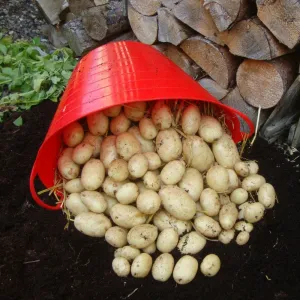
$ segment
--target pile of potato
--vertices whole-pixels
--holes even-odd
[[[254,224],[263,218],[266,209],[274,207],[276,196],[274,188],[258,173],[259,167],[255,161],[241,161],[238,150],[231,137],[216,118],[201,114],[197,103],[156,101],[149,104],[138,102],[113,107],[87,116],[85,121],[75,122],[63,129],[64,148],[58,160],[58,169],[64,180],[64,189],[68,195],[64,202],[64,206],[74,217],[74,224],[77,230],[91,237],[104,237],[109,244],[116,248],[112,268],[117,275],[122,277],[130,275],[137,278],[146,277],[152,269],[153,279],[166,282],[172,275],[177,284],[186,284],[193,280],[199,270],[198,261],[192,255],[199,253],[211,238],[227,245],[234,239],[239,246],[248,242]],[[206,276],[213,276],[217,274],[221,265],[219,257],[214,254],[208,254],[200,264],[200,271]],[[176,247],[183,255],[176,263],[171,253]],[[161,253],[154,262],[150,255],[157,251]]]

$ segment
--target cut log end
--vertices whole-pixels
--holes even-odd
[[[148,16],[151,16],[156,14],[158,9],[160,8],[162,0],[129,0],[129,1],[133,8],[141,14]]]

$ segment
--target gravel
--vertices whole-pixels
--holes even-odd
[[[33,0],[0,0],[0,32],[11,35],[15,39],[30,39],[39,36],[43,36],[41,30],[43,25],[47,24],[46,20],[43,17]]]

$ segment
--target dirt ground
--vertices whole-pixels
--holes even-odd
[[[207,254],[212,252],[221,256],[222,268],[215,278],[205,278],[199,273],[194,281],[186,286],[177,286],[172,279],[163,284],[154,281],[151,277],[139,280],[131,278],[120,279],[113,274],[111,267],[114,249],[106,244],[102,239],[86,237],[72,228],[64,232],[65,220],[61,212],[53,212],[44,210],[35,205],[30,195],[28,184],[29,175],[36,153],[43,139],[56,108],[56,104],[49,102],[44,103],[23,114],[24,126],[17,128],[9,122],[0,126],[0,165],[1,169],[0,184],[0,300],[17,299],[148,299],[154,300],[167,299],[212,299],[216,300],[249,299],[273,299],[277,300],[300,299],[300,258],[299,243],[300,205],[299,196],[300,192],[299,159],[288,161],[281,151],[258,139],[250,153],[245,157],[258,160],[263,175],[276,187],[280,203],[257,225],[251,235],[250,242],[241,248],[233,243],[227,246],[212,242],[196,257],[200,260]]]

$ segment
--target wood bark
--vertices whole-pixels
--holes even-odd
[[[179,20],[175,18],[168,8],[160,8],[158,11],[158,41],[163,42],[167,42],[172,44],[176,46],[183,42],[185,40],[192,35],[192,30],[184,24],[179,21]]]
[[[279,41],[287,46],[291,49],[295,47],[300,41],[300,2],[292,0],[256,0],[258,12],[257,14],[259,18],[269,29]]]
[[[181,1],[179,0],[162,0],[162,4],[165,8],[166,7],[170,9],[173,9],[176,5],[177,4]]]
[[[274,107],[280,100],[294,80],[295,70],[294,64],[289,59],[283,58],[278,58],[272,61],[267,61],[245,60],[240,66],[237,73],[237,84],[243,98],[251,105],[258,107],[260,106],[265,109]]]
[[[129,0],[129,1],[133,8],[141,14],[148,16],[151,16],[156,14],[158,9],[160,8],[162,0]]]
[[[41,11],[47,20],[47,21],[53,25],[57,24],[60,22],[60,18],[59,16],[62,11],[66,8],[65,0],[51,0],[53,1],[45,0],[36,0],[38,7]]]
[[[72,13],[78,16],[80,16],[83,11],[90,8],[95,6],[95,4],[93,0],[68,0],[69,4],[69,8]],[[51,2],[50,0],[49,2]]]
[[[281,135],[296,121],[300,114],[300,76],[299,74],[293,83],[282,98],[276,107],[273,111],[261,130],[261,136],[265,139],[270,143],[274,142]]]
[[[228,90],[223,88],[216,82],[210,78],[203,78],[198,81],[198,83],[205,89],[213,96],[217,99],[220,100],[222,99],[227,95],[229,91]]]
[[[221,100],[222,103],[231,107],[232,107],[248,116],[251,121],[252,121],[254,125],[256,125],[258,114],[258,109],[248,104],[242,97],[237,87],[236,87],[230,92],[229,92],[227,96]],[[243,119],[239,117],[241,127],[239,128],[244,132],[249,132],[249,129],[247,124]],[[268,115],[268,112],[263,110],[262,109],[260,118],[259,127],[264,123]]]
[[[211,16],[207,10],[203,7],[204,0],[185,0],[183,1],[177,1],[179,2],[172,10],[176,18],[177,18],[181,21],[186,24],[199,33],[203,35],[208,39],[217,43],[217,44],[224,45],[223,41],[219,37],[219,32]]]
[[[204,0],[204,6],[210,13],[219,31],[221,32],[226,30],[236,22],[244,18],[251,10],[252,6],[250,0]]]
[[[128,18],[132,29],[138,40],[146,44],[153,44],[156,42],[158,33],[158,23],[157,16],[145,16],[136,11],[131,5],[129,2],[128,7]]]
[[[123,9],[124,10],[123,1],[117,0],[112,0],[106,4],[93,7],[82,12],[83,25],[89,36],[95,40],[100,41],[108,37],[127,31],[129,28],[129,23],[127,17],[125,17]]]
[[[75,52],[76,56],[80,56],[93,49],[97,47],[99,44],[90,37],[86,32],[83,26],[81,17],[78,17],[78,18],[64,24],[63,27],[63,34],[67,41],[71,49]]]
[[[258,18],[252,18],[252,19],[240,21],[231,29],[221,34],[222,39],[229,49],[232,54],[248,58],[259,60],[270,60],[275,58],[286,54],[291,51],[287,47],[280,43],[278,41],[266,27],[260,22]]]
[[[185,53],[193,59],[205,72],[223,88],[226,89],[230,86],[235,82],[235,77],[238,66],[240,62],[239,58],[235,57],[229,52],[227,48],[218,45],[200,36],[195,36],[188,39],[181,44],[181,47]]]

